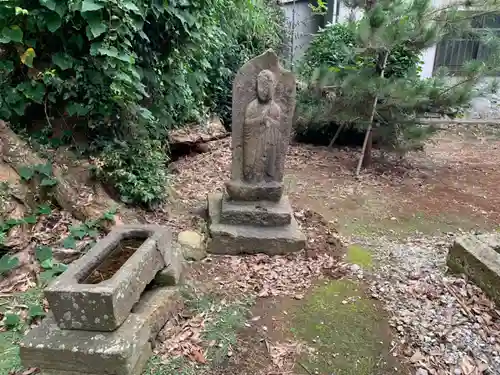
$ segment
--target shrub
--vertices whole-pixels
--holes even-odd
[[[356,37],[356,30],[357,24],[344,23],[344,24],[337,23],[329,25],[318,33],[312,41],[301,63],[301,68],[300,73],[305,78],[309,80],[315,70],[322,67],[327,67],[330,69],[343,69],[351,67],[375,66],[375,61],[372,59],[367,59],[360,53],[354,52],[357,48],[361,47]],[[411,49],[403,44],[396,47],[389,58],[387,72],[387,77],[393,76],[404,77],[408,74],[416,72],[418,69],[420,61],[420,52]]]
[[[162,156],[169,129],[202,119],[210,108],[226,116],[233,75],[242,62],[269,47],[278,48],[281,26],[276,8],[269,5],[267,1],[199,0],[170,1],[152,0],[2,0],[0,4],[0,117],[17,125],[30,122],[34,118],[50,119],[63,117],[66,121],[81,124],[91,143],[89,151],[100,158],[103,164],[98,175],[106,181],[112,181],[125,199],[148,204],[163,197],[165,172],[153,172],[160,164],[163,171],[166,155]]]
[[[166,166],[168,161],[162,145],[160,141],[143,139],[139,141],[123,141],[107,142],[94,162],[94,171],[97,177],[101,178],[112,185],[116,190],[122,201],[129,203],[139,202],[151,207],[154,203],[158,201],[158,197],[162,197],[165,193],[167,177],[166,172]]]
[[[212,112],[219,114],[224,124],[229,127],[231,119],[232,95],[232,83],[237,70],[248,60],[270,48],[280,53],[285,43],[285,19],[282,10],[272,0],[257,0],[252,2],[248,1],[230,1],[220,2],[224,6],[219,9],[221,21],[221,26],[224,31],[223,47],[213,53],[210,63],[213,68],[208,74],[211,84],[209,88],[209,101],[208,106]]]

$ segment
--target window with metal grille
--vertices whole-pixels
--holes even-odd
[[[437,46],[436,51],[436,55],[434,63],[434,72],[441,67],[447,67],[452,74],[459,75],[463,72],[464,64],[472,60],[478,60],[483,61],[487,59],[490,52],[487,46],[476,37],[470,35],[462,37],[449,37],[442,40]],[[472,17],[471,22],[472,28],[477,32],[494,30],[500,32],[500,15],[481,15],[483,16]]]

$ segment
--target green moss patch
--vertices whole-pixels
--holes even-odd
[[[365,269],[371,269],[373,266],[373,259],[372,254],[369,249],[367,249],[361,246],[356,244],[351,244],[347,249],[346,260],[350,263],[356,264],[360,266]]]
[[[20,370],[21,368],[18,343],[22,336],[21,334],[15,331],[7,331],[5,332],[0,332],[0,374],[8,374],[12,371]]]
[[[291,329],[297,340],[304,341],[310,346],[316,349],[315,354],[310,354],[300,359],[301,366],[296,366],[296,371],[324,374],[349,375],[396,374],[403,374],[398,366],[391,363],[392,359],[388,354],[390,338],[389,328],[383,312],[376,302],[366,296],[358,283],[348,280],[335,280],[323,286],[316,288],[291,315]]]

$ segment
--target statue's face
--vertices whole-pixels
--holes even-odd
[[[274,77],[272,72],[268,70],[264,70],[259,73],[257,80],[257,93],[258,97],[261,102],[267,102],[273,98],[274,94]]]

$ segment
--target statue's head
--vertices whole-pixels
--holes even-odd
[[[258,74],[257,81],[257,93],[258,99],[262,102],[267,102],[273,99],[275,86],[274,77],[273,73],[269,70],[263,70]]]

